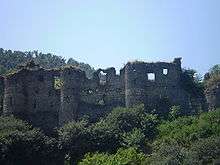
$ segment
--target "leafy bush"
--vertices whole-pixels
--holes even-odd
[[[195,141],[202,138],[205,138],[213,136],[220,136],[220,110],[215,110],[217,111],[207,112],[202,114],[198,117],[190,117],[192,116],[186,117],[181,117],[173,121],[167,121],[162,124],[158,126],[159,133],[158,137],[157,142],[166,141],[170,141],[174,140],[186,147],[190,145]]]
[[[91,124],[93,125],[88,125],[88,122],[84,120],[76,122],[71,122],[65,125],[60,129],[59,130],[60,146],[62,146],[62,149],[69,157],[70,164],[76,162],[82,158],[87,152],[93,152],[97,151],[102,152],[111,152],[116,151],[116,150],[119,146],[119,140],[112,130],[105,122],[101,121],[97,123]]]
[[[201,139],[193,143],[190,147],[186,148],[178,144],[175,140],[163,143],[158,146],[155,150],[145,161],[146,164],[153,164],[151,165],[160,164],[172,164],[183,165],[181,164],[189,165],[193,164],[197,165],[204,164],[211,164],[215,161],[217,161],[220,157],[220,138],[218,137],[211,137],[209,138]]]
[[[176,105],[173,106],[170,108],[169,117],[170,120],[174,120],[181,116],[181,107],[179,106],[174,106]]]
[[[126,149],[119,149],[116,154],[111,155],[109,154],[98,154],[100,153],[92,154],[87,154],[83,160],[78,164],[80,165],[117,165],[138,165],[143,164],[144,160],[145,160],[145,156],[144,154],[137,151],[137,149],[133,148],[130,148]]]
[[[139,129],[143,132],[146,137],[146,138],[151,139],[155,136],[156,132],[156,127],[159,122],[157,116],[155,115],[150,114],[146,113],[145,108],[144,110],[144,105],[140,105],[132,108],[117,108],[115,109],[106,117],[105,122],[113,128],[116,134],[120,134],[117,136],[119,136],[124,133],[130,132],[135,128]]]
[[[71,163],[78,160],[79,159],[87,152],[89,152],[91,147],[89,143],[91,138],[89,132],[87,128],[87,121],[83,120],[79,122],[71,122],[65,125],[61,128],[59,130],[59,141],[60,145],[62,148],[63,152],[70,156],[70,159]]]
[[[220,137],[210,137],[212,138],[201,139],[198,141],[194,143],[190,149],[190,151],[189,156],[190,154],[191,159],[193,159],[199,164],[210,164],[214,162],[215,160],[220,158]]]
[[[124,146],[131,147],[143,148],[144,147],[143,144],[144,146],[143,141],[145,140],[145,136],[141,130],[137,128],[134,128],[133,130],[127,133],[122,134],[122,142]]]
[[[112,153],[116,152],[118,148],[122,147],[136,147],[146,152],[149,152],[150,148],[147,144],[147,140],[151,139],[155,136],[155,132],[158,121],[156,116],[154,115],[147,114],[144,109],[143,105],[132,108],[117,108],[112,111],[107,117],[96,123],[89,125],[87,121],[83,120],[78,122],[72,122],[62,127],[59,131],[60,140],[60,144],[65,153],[70,156],[70,162],[77,162],[85,153],[90,152],[107,152]]]

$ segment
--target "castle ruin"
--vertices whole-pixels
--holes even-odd
[[[181,58],[175,58],[173,62],[169,63],[165,62],[148,63],[144,62],[128,62],[120,71],[119,75],[116,74],[115,68],[99,69],[94,73],[92,79],[88,79],[83,71],[74,67],[65,67],[61,69],[48,70],[41,68],[37,65],[32,64],[28,66],[20,68],[20,70],[13,74],[8,75],[4,77],[0,77],[0,81],[3,85],[4,94],[3,105],[3,114],[12,114],[20,118],[30,122],[33,126],[42,128],[43,130],[47,131],[60,126],[70,121],[75,120],[85,115],[89,116],[94,120],[110,112],[116,106],[129,107],[142,103],[147,106],[155,104],[157,99],[168,98],[172,105],[180,105],[184,111],[184,113],[189,113],[190,109],[190,95],[181,87],[180,78],[182,72],[181,65]],[[60,80],[62,84],[60,89],[55,89],[55,84],[56,80]]]

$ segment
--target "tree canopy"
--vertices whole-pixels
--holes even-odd
[[[34,60],[35,63],[40,64],[41,67],[48,69],[57,68],[67,65],[72,65],[78,67],[82,70],[86,72],[86,75],[90,78],[91,78],[93,73],[96,70],[88,64],[80,62],[78,62],[72,58],[71,58],[67,60],[60,56],[54,55],[50,53],[45,54],[37,51],[26,51],[28,52],[17,51],[5,50],[1,48],[0,49],[0,75],[8,73],[16,69],[20,65],[22,65],[32,60]]]

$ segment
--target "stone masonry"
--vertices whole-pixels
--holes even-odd
[[[217,108],[220,108],[220,82],[217,83],[217,84],[210,87],[206,89],[206,99],[208,104],[209,110],[213,110]]]
[[[189,94],[180,86],[180,76],[182,71],[181,66],[181,58],[176,58],[173,62],[169,63],[163,62],[150,63],[140,62],[128,62],[120,71],[119,75],[116,74],[115,68],[99,69],[95,72],[92,79],[88,79],[83,71],[74,67],[67,67],[57,70],[48,70],[41,68],[33,63],[21,68],[16,73],[8,75],[2,79],[0,76],[0,83],[4,81],[4,88],[3,111],[4,114],[12,114],[31,123],[33,126],[42,128],[46,132],[50,131],[54,128],[62,125],[70,121],[78,119],[85,115],[89,116],[92,120],[96,120],[102,116],[110,112],[112,108],[119,106],[131,107],[137,104],[144,103],[146,106],[151,105],[156,103],[156,100],[163,98],[168,98],[173,105],[180,105],[188,114],[189,106]],[[55,83],[56,79],[59,79],[62,83],[61,89],[55,89]]]

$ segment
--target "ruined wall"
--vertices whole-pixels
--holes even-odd
[[[140,62],[128,63],[125,67],[125,93],[126,107],[130,107],[136,104],[144,103],[146,105],[151,105],[155,104],[158,99],[164,98],[168,98],[171,103],[175,105],[181,105],[183,109],[188,110],[189,108],[189,97],[186,91],[184,91],[180,85],[181,65],[181,59],[175,59],[173,63],[158,62],[156,63],[148,63]]]
[[[115,68],[109,68],[104,70],[102,69],[97,70],[94,74],[92,79],[87,79],[85,76],[83,82],[81,86],[80,95],[80,97],[79,116],[87,115],[94,120],[103,116],[111,111],[113,107],[122,106],[126,105],[125,104],[123,82],[124,78],[122,74],[120,75],[116,75],[116,73]],[[105,74],[106,75],[101,75],[101,72]]]
[[[177,58],[171,63],[160,62],[154,63],[135,62],[126,64],[126,66],[120,70],[120,75],[116,74],[115,68],[99,69],[95,72],[92,79],[88,79],[83,71],[74,67],[66,67],[59,70],[47,70],[37,67],[33,62],[16,73],[6,76],[4,82],[5,86],[4,91],[4,105],[3,110],[5,114],[13,114],[23,119],[28,121],[36,127],[41,127],[44,131],[52,130],[54,127],[61,126],[69,121],[76,120],[86,115],[90,117],[92,121],[94,121],[107,114],[115,107],[120,106],[124,107],[125,106],[130,107],[136,104],[143,103],[146,105],[151,105],[156,104],[158,99],[167,98],[175,105],[181,105],[186,110],[190,110],[189,106],[189,96],[187,92],[183,90],[180,85],[181,65],[181,59]],[[62,83],[61,89],[55,89],[55,79],[59,79]]]
[[[63,82],[63,85],[61,89],[61,106],[59,114],[59,125],[62,125],[70,121],[74,120],[78,118],[78,113],[80,98],[80,93],[81,85],[83,82],[85,76],[85,72],[82,71],[73,67],[69,67],[61,70],[61,78]]]
[[[216,83],[215,85],[213,85],[207,89],[206,88],[205,94],[206,92],[206,99],[208,104],[209,110],[213,110],[217,108],[220,108],[220,82]]]
[[[10,75],[5,78],[5,83],[4,106],[4,110],[3,110],[5,114],[13,114],[18,117],[26,120],[36,127],[39,127],[46,131],[50,130],[50,132],[53,128],[58,126],[58,113],[60,106],[60,96],[59,91],[55,90],[54,85],[54,77],[58,72],[51,70],[38,69],[34,70],[30,69],[23,69],[15,73]]]

